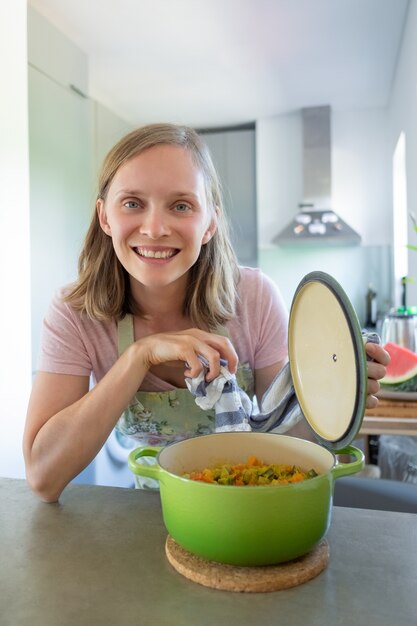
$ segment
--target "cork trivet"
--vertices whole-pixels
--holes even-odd
[[[193,581],[202,585],[216,589],[239,592],[270,592],[285,589],[303,584],[320,574],[327,566],[329,559],[329,546],[327,540],[322,540],[311,552],[296,559],[282,564],[262,566],[236,566],[205,560],[186,551],[169,536],[166,541],[165,550],[169,562],[180,574]]]

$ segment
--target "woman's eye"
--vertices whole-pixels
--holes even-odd
[[[190,211],[190,207],[186,204],[184,203],[178,203],[175,205],[175,209],[177,212],[184,213],[188,211]]]
[[[138,208],[139,205],[138,204],[136,201],[129,201],[131,200],[124,202],[123,206],[129,209],[133,209]]]

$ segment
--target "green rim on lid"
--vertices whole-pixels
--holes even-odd
[[[367,393],[367,373],[366,356],[361,329],[355,311],[343,289],[334,278],[323,272],[316,271],[305,276],[296,289],[291,307],[289,325],[289,360],[295,392],[305,418],[313,429],[318,441],[327,448],[336,451],[350,444],[357,434],[361,426],[365,409]]]

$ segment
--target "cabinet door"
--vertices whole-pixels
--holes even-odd
[[[232,242],[240,263],[249,266],[257,266],[257,228],[256,205],[256,142],[254,129],[243,129],[218,132],[205,131],[203,137],[209,147],[212,157],[221,180],[226,211],[229,217],[231,236]]]
[[[56,82],[33,67],[29,67],[29,129],[31,240],[32,348],[33,371],[36,367],[43,318],[55,290],[76,278],[78,256],[94,205],[91,167],[91,105],[89,100]]]

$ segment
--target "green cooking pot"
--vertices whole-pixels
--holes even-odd
[[[279,434],[238,432],[207,435],[172,444],[164,448],[138,448],[129,455],[129,467],[135,474],[159,480],[164,523],[172,538],[187,550],[206,559],[237,565],[268,565],[287,561],[309,552],[324,536],[330,524],[335,479],[361,470],[364,465],[363,452],[350,445],[360,428],[365,410],[367,381],[366,359],[361,329],[354,310],[342,288],[331,276],[322,272],[312,272],[303,279],[297,288],[291,307],[289,323],[289,358],[294,390],[303,413],[315,434],[318,444]],[[202,483],[183,478],[183,473],[224,464],[245,463],[252,454],[266,463],[298,465],[306,470],[315,469],[319,476],[299,483],[285,485],[242,487]],[[143,456],[156,457],[156,465],[150,466],[137,462]],[[341,453],[354,458],[352,462],[341,462]]]
[[[137,475],[158,479],[164,522],[169,533],[176,542],[192,553],[209,560],[236,565],[247,566],[275,564],[293,559],[310,551],[326,533],[331,520],[332,500],[335,478],[360,471],[364,464],[363,453],[352,445],[339,452],[353,456],[355,461],[341,464],[330,451],[315,443],[279,434],[238,432],[240,433],[218,433],[194,438],[169,445],[164,448],[139,448],[130,453],[128,461],[130,469]],[[245,462],[253,454],[267,463],[279,463],[299,465],[305,469],[315,468],[319,476],[299,483],[248,487],[228,486],[199,482],[181,477],[184,473],[225,463]],[[156,463],[153,467],[136,462],[143,456],[156,456]]]

